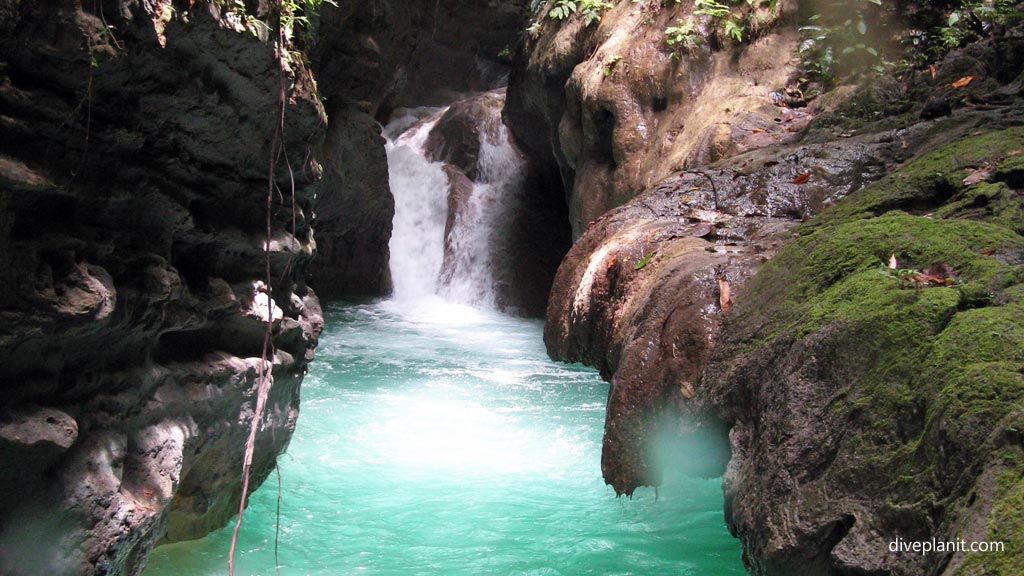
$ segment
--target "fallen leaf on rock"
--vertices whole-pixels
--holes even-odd
[[[894,270],[898,268],[898,265],[897,260],[894,254],[892,254],[888,262],[888,268]]]
[[[937,67],[933,64],[929,66],[929,70],[931,74],[931,78],[933,79],[936,77],[937,71]]]
[[[639,270],[645,267],[654,255],[655,253],[651,252],[646,254],[643,258],[640,259],[634,267],[635,270]]]
[[[791,183],[796,184],[802,184],[808,182],[811,176],[810,172],[805,172],[798,175],[792,179]]]
[[[617,259],[617,254],[613,254],[609,259],[606,266],[606,270],[610,269],[615,263]]]
[[[963,183],[966,187],[987,180],[991,171],[991,165],[986,164],[984,166],[970,170],[968,175],[964,178]]]
[[[953,82],[952,82],[951,86],[955,88],[960,88],[965,87],[971,83],[976,77],[975,75],[970,75],[961,78]]]
[[[983,250],[980,254],[986,256],[990,256],[995,253],[995,249],[991,248],[989,249]]]
[[[936,263],[923,271],[924,274],[939,276],[943,278],[953,278],[957,276],[957,274],[953,267],[945,263]]]
[[[720,294],[720,307],[722,311],[728,310],[731,304],[731,293],[729,283],[724,279],[718,279]]]
[[[915,284],[945,286],[955,285],[957,273],[950,265],[943,263],[937,263],[922,271],[914,274],[910,277]]]

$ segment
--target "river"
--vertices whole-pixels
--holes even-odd
[[[608,386],[592,368],[552,362],[542,344],[542,322],[494,312],[489,277],[501,261],[486,257],[489,223],[503,216],[480,210],[456,223],[453,249],[476,253],[454,253],[452,271],[442,283],[438,271],[443,259],[447,180],[439,164],[426,161],[420,148],[439,111],[420,109],[400,117],[385,130],[396,213],[390,256],[396,291],[393,299],[329,305],[325,311],[325,331],[302,389],[301,416],[287,453],[279,459],[281,478],[280,533],[274,542],[278,487],[274,474],[252,495],[240,535],[237,575],[275,575],[275,548],[282,575],[437,575],[526,574],[545,575],[610,574],[727,576],[744,574],[739,543],[725,529],[720,478],[698,479],[670,473],[659,491],[640,489],[633,499],[617,498],[600,476],[600,451]],[[225,575],[231,525],[200,540],[155,549],[144,576]],[[498,194],[516,185],[516,161],[503,130],[495,142],[482,143],[482,181],[474,191],[490,206],[505,206]]]

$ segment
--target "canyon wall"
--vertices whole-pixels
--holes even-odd
[[[4,2],[0,56],[0,183],[0,380],[4,397],[0,420],[0,571],[6,574],[138,574],[155,543],[197,538],[224,526],[238,510],[244,445],[253,415],[265,319],[273,319],[273,383],[252,464],[253,488],[273,470],[277,454],[287,447],[298,414],[300,384],[323,324],[317,297],[303,279],[315,246],[309,221],[325,117],[309,73],[295,60],[282,72],[272,48],[237,12],[206,4],[128,1],[62,2]],[[287,89],[282,141],[290,170],[280,161],[275,175],[269,255],[272,283],[269,299],[263,279],[267,182],[279,89]]]
[[[1018,297],[1024,279],[1019,162],[1022,147],[1021,44],[1018,32],[1003,30],[915,69],[807,96],[796,28],[809,7],[783,3],[764,29],[740,43],[725,39],[698,16],[689,50],[667,45],[666,28],[696,15],[690,5],[618,2],[589,26],[580,14],[555,22],[543,8],[512,75],[505,115],[527,154],[560,170],[577,240],[557,273],[544,328],[550,356],[595,365],[611,383],[602,459],[604,477],[621,495],[662,481],[662,471],[651,446],[666,433],[683,439],[701,436],[729,447],[718,461],[676,463],[696,475],[724,475],[727,525],[743,542],[745,565],[755,574],[1014,574],[1021,571],[1019,502],[1024,466],[1019,430],[1023,366]],[[890,553],[890,542],[932,539],[1003,540],[1002,554]]]

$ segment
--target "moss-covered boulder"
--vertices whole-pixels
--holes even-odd
[[[733,457],[725,478],[727,523],[744,544],[745,559],[755,574],[1024,574],[1024,516],[1020,513],[1024,481],[1024,249],[1020,168],[1024,152],[1024,129],[1012,128],[962,138],[925,154],[798,228],[796,238],[761,269],[722,328],[722,336],[700,384],[704,404],[732,426]],[[928,541],[955,542],[927,554],[900,551],[900,542]],[[1002,541],[1004,552],[978,553],[963,549],[964,543]]]

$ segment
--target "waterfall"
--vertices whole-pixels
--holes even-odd
[[[391,244],[391,267],[395,297],[400,299],[436,294],[451,302],[490,308],[501,307],[501,292],[512,283],[506,262],[511,250],[508,231],[522,203],[525,165],[497,112],[479,120],[479,154],[476,166],[476,178],[467,191],[460,192],[445,172],[443,163],[428,160],[423,149],[428,135],[445,111],[433,109],[419,109],[401,115],[385,128],[390,180],[396,208]],[[424,116],[430,110],[432,115],[416,122],[415,118]]]
[[[444,233],[447,217],[448,178],[440,163],[430,162],[424,155],[424,142],[443,112],[434,110],[428,118],[419,120],[428,109],[417,109],[400,115],[385,127],[386,149],[389,171],[389,184],[395,200],[395,212],[392,235],[389,243],[391,272],[395,299],[409,299],[437,293],[440,270],[444,256]]]

